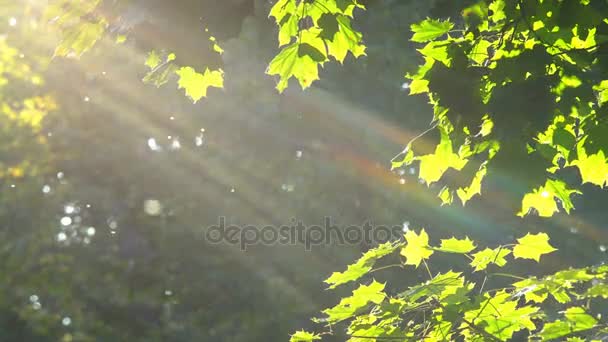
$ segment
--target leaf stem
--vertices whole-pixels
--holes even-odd
[[[394,267],[398,267],[403,268],[403,265],[401,264],[390,264],[385,266],[379,267],[375,269],[370,270],[368,273],[371,273],[386,269]]]
[[[433,279],[433,277],[429,267],[427,263],[426,264],[426,260],[423,260],[423,263],[425,267],[430,278],[431,279]]]
[[[487,275],[490,276],[497,276],[508,277],[516,279],[523,280],[527,279],[527,278],[514,275],[506,273],[491,273]]]

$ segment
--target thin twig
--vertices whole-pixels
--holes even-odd
[[[433,279],[433,276],[428,265],[424,259],[423,261],[424,265],[427,271],[430,278],[431,279]]]
[[[403,265],[401,264],[390,264],[392,265],[388,265],[380,267],[371,270],[367,273],[371,273],[386,269],[394,267],[398,267],[403,268]]]
[[[516,279],[523,280],[527,279],[527,278],[514,275],[506,273],[491,273],[487,275],[490,276],[497,276],[508,277]]]

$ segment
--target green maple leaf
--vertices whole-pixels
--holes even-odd
[[[441,141],[437,146],[434,154],[425,155],[415,158],[420,161],[419,174],[420,179],[424,180],[428,184],[438,181],[448,169],[452,168],[456,170],[461,170],[466,165],[468,160],[462,158],[457,154],[453,152],[453,145],[448,133],[441,131]]]
[[[356,57],[364,55],[366,47],[363,43],[361,32],[353,29],[351,21],[355,7],[364,7],[352,0],[301,1],[285,0],[278,0],[270,11],[270,16],[274,18],[279,28],[278,35],[279,46],[284,48],[271,61],[267,70],[268,75],[279,75],[279,81],[276,88],[281,92],[288,86],[288,82],[291,77],[296,78],[303,89],[307,88],[315,81],[319,79],[318,70],[327,60],[329,56],[342,64],[349,52]],[[302,29],[299,26],[304,20],[310,28]]]
[[[448,51],[448,44],[443,41],[435,41],[427,43],[422,49],[416,50],[424,56],[435,60],[441,62],[446,66],[450,66],[451,60]]]
[[[504,341],[511,339],[514,333],[523,329],[534,330],[536,327],[532,319],[539,310],[539,308],[534,306],[519,306],[517,300],[512,300],[511,294],[505,291],[501,291],[491,295],[486,294],[486,300],[482,301],[479,309],[467,311],[463,316],[468,320],[478,322],[486,332],[494,336],[499,340]]]
[[[487,169],[484,164],[476,173],[469,186],[467,187],[457,189],[456,193],[460,199],[463,205],[476,195],[481,194],[481,190],[482,182],[486,175]]]
[[[535,235],[529,233],[523,237],[517,240],[518,242],[513,249],[513,254],[515,258],[531,259],[539,262],[541,255],[550,253],[557,250],[549,244],[549,236],[545,233],[540,233]]]
[[[447,33],[453,28],[454,24],[448,21],[443,21],[431,19],[427,19],[419,23],[411,25],[411,30],[415,33],[411,39],[411,40],[415,42],[426,42],[432,40],[441,36]]]
[[[594,285],[587,290],[584,296],[587,298],[602,297],[600,298],[608,299],[608,284],[600,284],[602,283]]]
[[[319,79],[318,68],[324,64],[326,58],[325,45],[322,39],[318,37],[319,30],[312,28],[311,29],[300,32],[301,36],[299,41],[292,44],[282,49],[282,51],[272,59],[267,70],[267,75],[279,75],[279,81],[276,88],[281,92],[287,88],[289,79],[293,77],[297,79],[303,89],[308,88],[314,81]]]
[[[527,302],[543,303],[548,297],[548,292],[542,281],[540,281],[534,277],[532,277],[518,282],[514,283],[515,290],[518,297],[523,295],[526,301]]]
[[[433,250],[428,246],[429,239],[428,235],[423,228],[418,236],[412,229],[405,234],[405,238],[407,242],[406,246],[402,248],[401,253],[406,259],[405,265],[412,265],[418,267],[422,260],[427,259],[433,254]]]
[[[348,52],[351,52],[354,57],[359,57],[365,54],[366,47],[362,43],[362,34],[352,28],[350,18],[344,15],[334,16],[337,28],[337,31],[333,32],[332,38],[325,40],[327,45],[328,53],[342,64]],[[331,24],[330,29],[326,32],[331,35],[334,26]]]
[[[518,216],[522,217],[529,213],[531,209],[536,209],[540,217],[550,217],[559,210],[555,198],[559,199],[565,211],[569,213],[574,206],[570,198],[572,194],[580,194],[580,191],[567,188],[567,184],[563,181],[559,180],[547,180],[545,185],[537,189],[530,193],[526,194],[522,200],[522,208],[518,215]]]
[[[303,4],[298,4],[294,1],[290,0],[278,0],[270,10],[269,17],[274,17],[279,28],[278,35],[279,48],[280,47],[290,43],[294,37],[296,37],[298,33],[298,23],[301,17],[297,14],[304,12],[300,8]]]
[[[412,80],[409,84],[410,93],[408,94],[412,95],[425,93],[429,91],[428,84],[429,86],[429,80],[417,79],[416,80]]]
[[[330,285],[329,289],[332,289],[338,286],[360,278],[371,270],[377,260],[395,251],[401,244],[399,243],[395,243],[387,242],[367,251],[359,260],[353,264],[348,266],[344,272],[335,272],[324,282]]]
[[[481,39],[477,42],[470,54],[471,59],[477,64],[482,66],[484,62],[489,58],[488,49],[488,48],[492,46],[492,43],[486,40]]]
[[[601,150],[594,154],[587,156],[585,152],[579,149],[579,156],[578,160],[573,161],[571,165],[577,166],[580,172],[582,180],[582,183],[591,183],[603,187],[608,180],[608,164],[603,151]]]
[[[290,342],[311,342],[315,340],[319,340],[322,338],[317,334],[311,333],[303,330],[302,331],[298,331],[291,335]]]
[[[223,72],[220,70],[213,70],[206,69],[204,73],[199,73],[190,67],[183,67],[175,71],[179,78],[178,83],[178,87],[184,89],[187,96],[188,96],[195,102],[196,102],[207,95],[207,91],[209,87],[223,88]]]
[[[441,239],[441,246],[435,249],[443,252],[464,254],[470,252],[476,248],[473,242],[467,237],[464,239],[457,239],[453,237],[449,239]]]
[[[571,307],[564,312],[565,320],[559,320],[545,324],[542,331],[540,332],[540,336],[545,340],[549,340],[554,339],[575,333],[576,332],[587,330],[592,328],[597,324],[597,320],[592,316],[586,313],[584,309],[580,307]]]
[[[456,296],[462,295],[457,291],[463,288],[465,281],[461,274],[449,270],[446,274],[438,274],[429,281],[412,287],[400,294],[400,297],[407,299],[410,302],[416,302],[423,298],[427,298],[431,296],[438,296],[438,298],[442,300],[448,297],[452,296],[452,302],[457,301]]]
[[[489,264],[492,263],[500,267],[504,266],[508,261],[504,258],[512,252],[508,249],[504,248],[500,248],[494,249],[487,248],[482,251],[476,253],[472,255],[473,259],[470,264],[477,271],[486,269]]]
[[[359,310],[365,307],[370,303],[379,304],[386,298],[386,294],[383,292],[385,285],[374,280],[370,285],[362,285],[352,292],[352,296],[343,298],[338,305],[323,311],[328,317],[326,318],[330,322],[335,323],[349,318],[356,314]]]
[[[525,194],[522,200],[522,209],[517,215],[521,217],[527,215],[530,211],[533,207],[537,212],[540,217],[551,217],[555,213],[559,211],[557,204],[553,196],[552,196],[546,191],[541,188],[533,191],[533,192]]]

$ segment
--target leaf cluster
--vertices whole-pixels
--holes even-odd
[[[359,283],[351,295],[344,298],[336,305],[323,311],[323,316],[314,320],[325,324],[326,330],[320,333],[300,331],[292,335],[291,341],[313,341],[338,332],[343,326],[349,341],[450,341],[454,340],[475,341],[504,341],[524,337],[539,341],[562,339],[578,342],[582,338],[599,340],[607,331],[600,315],[594,315],[594,310],[602,307],[608,298],[607,266],[563,270],[543,277],[521,276],[495,272],[515,259],[526,259],[538,262],[542,256],[557,250],[551,245],[547,233],[527,234],[513,244],[481,249],[471,239],[443,238],[438,246],[430,244],[428,235],[424,229],[417,232],[411,230],[406,232],[404,241],[386,243],[368,251],[355,263],[342,272],[335,272],[326,281],[331,289],[355,281]],[[402,262],[391,266],[400,268],[425,266],[429,280],[406,288],[388,291],[388,284],[370,278],[373,272],[387,266],[374,268],[381,259],[392,254],[400,254]],[[462,257],[470,266],[469,270],[433,273],[427,262],[435,253],[448,254]],[[495,277],[505,278],[512,281],[506,286],[490,287],[488,280]]]
[[[410,94],[425,94],[434,108],[433,127],[440,131],[441,139],[434,152],[427,153],[411,143],[393,161],[393,169],[419,163],[419,178],[429,184],[440,182],[444,185],[438,196],[448,205],[457,196],[463,204],[481,192],[485,176],[515,175],[515,182],[522,185],[520,217],[533,212],[547,218],[560,211],[568,212],[574,208],[571,195],[581,193],[580,186],[586,183],[604,187],[608,179],[608,162],[606,158],[605,124],[606,108],[606,52],[608,37],[608,7],[602,1],[538,1],[494,0],[478,2],[462,11],[464,26],[456,28],[453,22],[428,19],[412,26],[412,41],[423,44],[419,51],[424,61],[415,73],[408,74]],[[459,177],[449,177],[446,172],[451,169],[460,172]],[[578,178],[568,177],[573,171],[578,174]]]

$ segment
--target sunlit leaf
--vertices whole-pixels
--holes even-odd
[[[316,334],[308,332],[302,330],[297,332],[292,335],[291,334],[290,342],[311,342],[316,340],[320,340],[322,338],[317,334]]]
[[[418,94],[425,93],[429,91],[428,84],[429,84],[428,80],[413,80],[409,85],[410,93],[408,94],[413,95]]]
[[[453,143],[446,132],[442,132],[441,137],[441,141],[436,148],[435,153],[421,156],[417,158],[420,162],[419,177],[428,184],[438,181],[448,169],[452,168],[456,170],[460,170],[467,164],[467,160],[462,158],[457,154],[453,152]]]
[[[273,58],[266,73],[280,77],[277,88],[281,93],[288,85],[288,81],[292,77],[296,78],[304,90],[319,78],[318,71],[330,57],[341,64],[348,54],[358,57],[365,54],[365,47],[361,33],[352,27],[351,19],[355,8],[364,8],[356,0],[317,0],[296,2],[291,0],[282,0],[275,3],[270,11],[270,16],[275,18],[275,21],[279,28],[278,35],[279,46],[283,47],[280,53]],[[304,22],[308,23],[304,26],[299,25]]]
[[[400,245],[400,243],[387,242],[369,250],[359,259],[353,264],[348,266],[344,272],[334,272],[330,277],[325,280],[325,283],[330,284],[330,290],[338,286],[358,279],[370,271],[377,260],[385,256],[394,252]]]
[[[603,151],[601,150],[594,154],[587,156],[580,148],[578,158],[571,165],[577,166],[580,172],[583,183],[589,183],[604,187],[604,186],[608,180],[608,163]]]
[[[441,62],[447,66],[451,65],[450,64],[450,57],[448,51],[448,45],[444,42],[438,42],[434,41],[426,44],[423,48],[418,50],[422,55],[433,59],[437,61]]]
[[[332,38],[325,41],[328,49],[329,55],[333,56],[338,62],[342,63],[349,52],[356,58],[365,54],[366,47],[362,42],[362,34],[351,27],[350,18],[340,15],[335,17],[338,29],[334,34]]]
[[[532,234],[528,233],[524,237],[517,239],[518,243],[514,246],[513,251],[513,257],[518,258],[531,259],[539,262],[542,255],[551,253],[557,250],[549,244],[549,236],[545,233]]]
[[[414,33],[411,40],[415,42],[426,42],[437,38],[445,34],[451,30],[454,24],[448,21],[443,21],[432,19],[427,19],[419,23],[411,25],[411,29]]]
[[[465,282],[464,278],[461,273],[460,273],[450,271],[443,274],[439,274],[434,277],[430,281],[411,287],[399,295],[400,298],[404,298],[411,302],[416,302],[429,297],[434,296],[440,299],[444,299],[451,295],[456,294],[458,290],[464,286]]]
[[[318,63],[311,56],[307,55],[299,56],[299,43],[293,43],[281,51],[270,63],[267,72],[270,75],[279,75],[279,81],[276,88],[281,92],[287,88],[289,79],[294,76],[299,81],[302,88],[308,88],[315,80],[319,79],[318,70]]]
[[[150,51],[146,59],[145,64],[147,66],[151,69],[155,68],[162,63],[162,62],[161,58],[157,52],[153,50],[154,51]]]
[[[457,189],[456,192],[462,203],[464,205],[471,199],[476,195],[481,194],[482,182],[486,175],[487,171],[485,164],[475,173],[475,175],[472,180],[470,185],[467,187]]]
[[[352,292],[352,296],[343,298],[338,305],[323,311],[327,316],[328,322],[336,323],[342,321],[351,317],[370,303],[380,304],[386,297],[383,291],[385,285],[375,281],[374,281],[369,285],[362,285]]]
[[[504,291],[501,291],[492,295],[486,294],[486,299],[480,302],[478,309],[466,312],[464,316],[469,322],[473,320],[479,323],[483,323],[483,329],[489,334],[496,337],[498,340],[505,341],[510,339],[515,332],[524,329],[533,330],[537,327],[532,320],[534,316],[540,309],[534,306],[519,306],[517,300],[513,300],[510,294]],[[466,323],[461,326],[466,329]]]
[[[517,214],[520,216],[524,216],[529,213],[531,209],[535,209],[540,217],[550,217],[555,213],[559,211],[556,199],[559,200],[562,206],[568,214],[574,207],[571,198],[572,193],[573,195],[581,192],[577,190],[568,189],[565,181],[549,179],[544,186],[534,190],[534,191],[525,195],[522,201],[522,210]]]
[[[175,71],[179,78],[178,83],[179,88],[183,88],[187,96],[188,96],[195,102],[206,96],[209,87],[223,88],[223,72],[220,70],[213,70],[206,69],[203,74],[196,72],[192,67],[183,67]]]
[[[427,234],[423,228],[418,235],[412,229],[405,233],[405,238],[407,242],[406,246],[401,249],[401,254],[406,258],[405,265],[412,265],[418,267],[420,263],[424,260],[429,258],[433,253],[433,249],[431,249],[428,243],[429,242],[429,238]]]
[[[559,320],[545,324],[540,334],[541,337],[548,340],[557,338],[593,328],[597,324],[597,320],[586,312],[582,307],[571,307],[564,312],[565,320]]]
[[[511,253],[511,250],[505,248],[501,248],[493,249],[487,248],[483,250],[472,255],[473,259],[470,264],[477,271],[486,269],[489,264],[492,263],[500,267],[504,266],[508,261],[504,258]]]
[[[584,295],[585,298],[595,298],[600,297],[606,299],[608,299],[608,284],[603,284],[599,283],[595,285],[594,285],[587,290]]]
[[[107,26],[106,22],[102,20],[95,22],[84,22],[76,26],[67,27],[63,29],[61,42],[58,45],[55,50],[55,56],[68,57],[73,55],[79,57],[84,53],[91,49],[95,44],[103,35]]]
[[[454,253],[458,253],[462,254],[470,252],[476,248],[473,242],[467,237],[464,239],[457,239],[453,237],[449,239],[441,239],[441,246],[435,249],[443,252]]]

